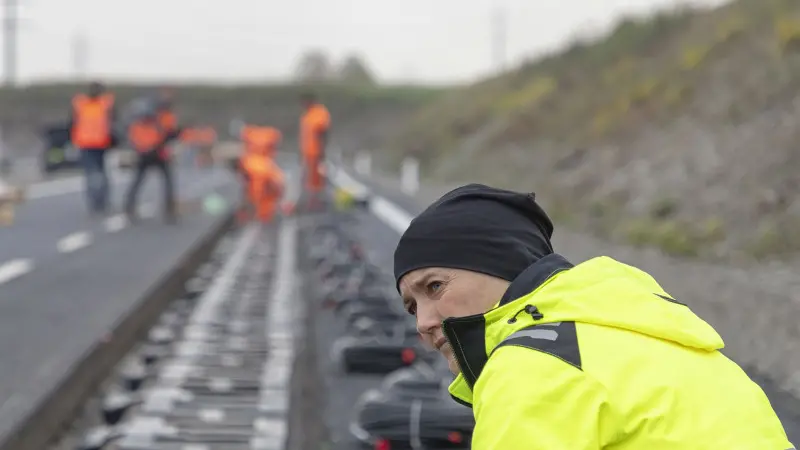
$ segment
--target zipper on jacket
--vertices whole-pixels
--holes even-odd
[[[446,319],[442,321],[442,328],[444,336],[448,344],[451,348],[451,350],[455,359],[460,372],[462,374],[464,373],[464,369],[460,361],[459,356],[455,353],[455,348],[452,343],[451,335],[452,331],[448,328],[446,323]]]
[[[443,319],[442,324],[442,328],[444,336],[447,342],[450,347],[457,364],[459,371],[463,377],[464,370],[461,364],[460,359],[457,355],[451,342],[450,332],[447,327],[445,322]],[[472,404],[461,399],[457,397],[451,393],[450,397],[456,402],[471,409],[474,408]]]

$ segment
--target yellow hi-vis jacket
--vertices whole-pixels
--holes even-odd
[[[725,344],[716,331],[686,306],[669,296],[649,274],[604,256],[574,266],[555,253],[530,266],[512,284],[496,307],[482,315],[445,319],[443,329],[462,371],[449,387],[450,394],[459,402],[473,407],[476,424],[472,440],[472,450],[785,450],[794,449],[763,390],[738,365],[719,352]]]

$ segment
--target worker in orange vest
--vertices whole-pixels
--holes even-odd
[[[79,150],[86,181],[86,193],[90,214],[101,214],[107,212],[108,208],[110,185],[106,167],[106,152],[115,146],[117,140],[114,130],[114,125],[116,118],[115,98],[112,93],[107,93],[102,83],[93,82],[89,85],[87,93],[81,93],[74,96],[68,125],[72,145]]]
[[[327,145],[331,123],[330,115],[326,107],[317,101],[316,96],[311,93],[307,93],[302,96],[304,111],[300,123],[300,146],[304,167],[305,189],[308,196],[309,205],[315,206],[320,202],[319,196],[325,184],[323,172],[323,164],[325,157],[325,150]]]
[[[244,202],[244,207],[239,216],[241,221],[247,220],[253,213],[256,219],[265,223],[271,222],[274,218],[276,211],[284,193],[285,185],[285,178],[283,172],[274,159],[282,137],[280,131],[271,127],[261,127],[245,126],[242,131],[242,136],[245,146],[239,161],[241,171],[245,197]]]
[[[166,162],[170,163],[172,154],[171,144],[175,142],[179,139],[182,130],[178,123],[178,119],[173,107],[174,99],[174,94],[172,90],[168,88],[162,88],[159,92],[157,102],[157,118],[159,123],[166,134],[165,146],[162,150],[162,156]]]
[[[162,125],[159,114],[159,105],[151,99],[141,99],[134,113],[133,122],[129,125],[127,136],[130,147],[136,151],[138,157],[135,176],[126,196],[125,212],[131,220],[136,220],[136,200],[146,173],[150,168],[154,167],[160,170],[163,176],[164,188],[164,209],[166,221],[171,223],[177,220],[175,197],[173,185],[172,173],[165,147],[166,143],[170,140],[173,132]]]

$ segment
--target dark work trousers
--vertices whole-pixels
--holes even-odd
[[[147,172],[152,168],[156,168],[161,172],[163,177],[164,207],[165,215],[170,217],[175,215],[175,206],[174,189],[171,165],[169,161],[163,158],[155,151],[147,153],[139,154],[136,169],[135,177],[128,191],[127,196],[125,209],[128,214],[133,215],[135,211],[136,200],[143,181]]]
[[[91,149],[87,148],[80,150],[80,157],[85,177],[85,189],[87,201],[89,209],[92,213],[101,213],[107,211],[109,199],[110,185],[105,163],[106,159],[106,149]]]

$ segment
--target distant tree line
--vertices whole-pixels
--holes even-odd
[[[376,84],[376,79],[364,60],[356,55],[350,55],[338,64],[334,63],[324,51],[318,50],[311,50],[302,55],[295,70],[295,79],[301,82],[323,83],[337,83],[367,85]]]

